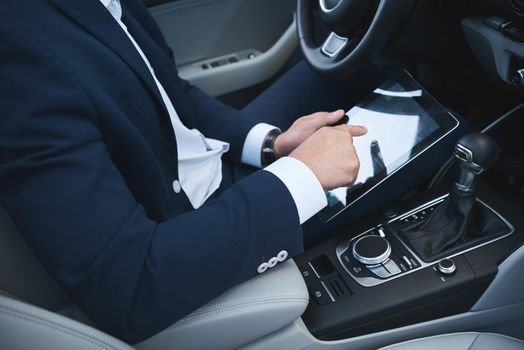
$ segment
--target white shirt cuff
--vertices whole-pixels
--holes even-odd
[[[300,224],[302,224],[315,215],[328,204],[326,195],[320,183],[312,171],[302,162],[292,157],[283,157],[278,160],[267,167],[264,170],[272,173],[282,181],[289,191],[295,203],[299,216]]]
[[[261,163],[261,159],[262,145],[264,140],[266,136],[271,130],[281,130],[276,127],[269,124],[263,123],[259,123],[254,126],[249,132],[245,140],[242,153],[241,160],[242,163],[259,168],[262,167]]]

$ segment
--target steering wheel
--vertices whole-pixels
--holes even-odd
[[[348,77],[373,59],[388,42],[396,31],[400,29],[407,19],[414,5],[416,0],[297,0],[297,29],[301,48],[308,63],[317,73],[334,78],[341,78]],[[313,16],[315,9],[315,4],[318,4],[320,18],[331,32],[320,46],[315,43]]]

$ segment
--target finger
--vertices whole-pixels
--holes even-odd
[[[341,130],[350,134],[353,136],[362,136],[366,134],[368,130],[365,126],[355,125],[340,125],[335,127],[336,129]]]
[[[365,126],[357,125],[350,125],[351,129],[350,131],[353,137],[354,136],[362,136],[366,134],[367,134],[368,130]]]
[[[345,112],[343,109],[339,109],[339,110],[329,113],[329,114],[326,119],[331,123],[328,125],[332,125],[338,122],[344,118],[345,116]]]
[[[319,112],[312,115],[313,118],[311,120],[315,128],[318,129],[325,126],[331,126],[336,124],[344,118],[345,114],[344,110],[340,109],[333,112]]]

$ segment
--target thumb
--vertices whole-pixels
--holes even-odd
[[[345,124],[348,122],[344,123],[343,120],[345,116],[345,112],[343,109],[339,109],[339,110],[329,113],[326,119],[326,125],[330,125]]]
[[[341,122],[345,114],[344,110],[340,109],[333,112],[320,112],[313,114],[311,120],[312,124],[316,129],[320,129],[321,127],[328,126],[336,125]]]

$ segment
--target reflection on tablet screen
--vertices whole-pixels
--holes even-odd
[[[417,144],[417,140],[426,136],[439,126],[432,120],[419,115],[403,115],[384,113],[355,107],[347,113],[350,125],[365,125],[369,131],[366,135],[354,138],[354,145],[361,164],[355,184],[364,183],[369,178],[375,176],[386,175],[396,169],[395,164],[407,161],[410,157],[412,148]],[[330,192],[345,206],[346,204],[347,188],[340,188]]]
[[[357,199],[408,162],[426,148],[438,140],[457,126],[458,122],[441,106],[405,71],[401,71],[385,83],[370,96],[347,112],[348,124],[366,126],[369,132],[365,135],[354,138],[354,145],[361,164],[359,172],[353,186],[335,189],[327,193],[328,207],[320,213],[320,217],[323,221],[327,221],[336,215]]]

